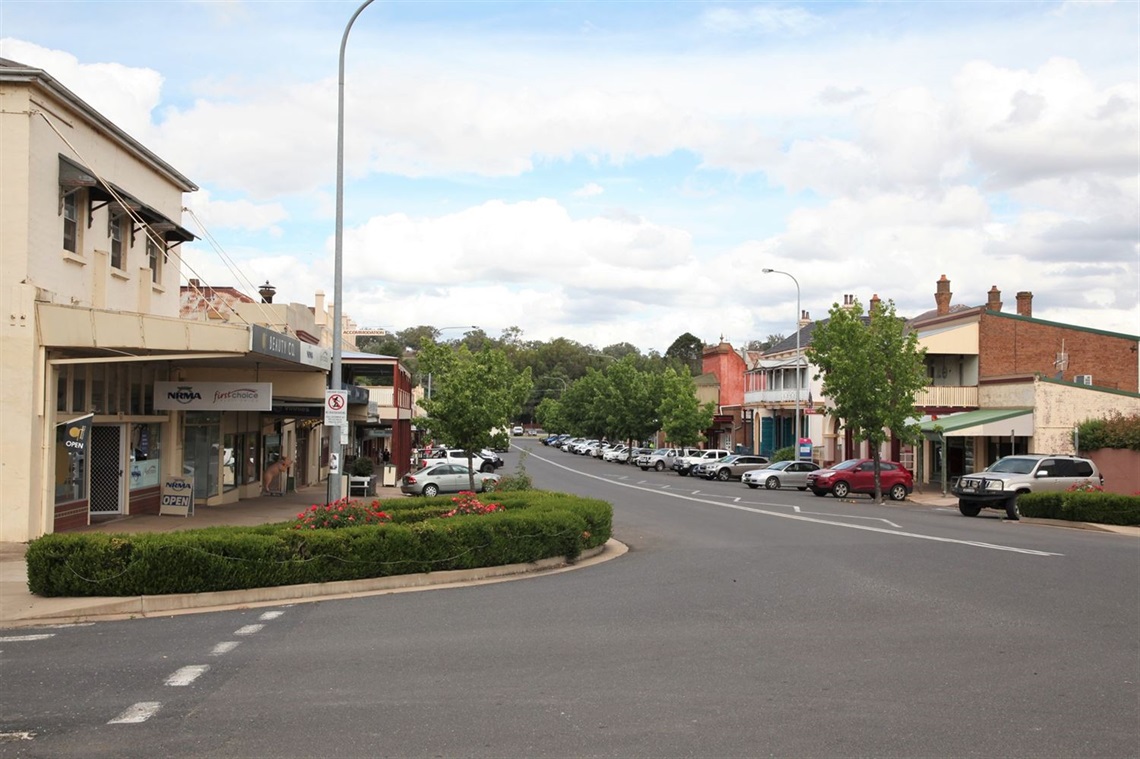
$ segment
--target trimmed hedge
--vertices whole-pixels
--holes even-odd
[[[26,555],[29,590],[40,596],[126,596],[217,591],[370,578],[406,574],[524,563],[562,555],[572,561],[584,550],[605,544],[612,532],[612,505],[603,501],[537,490],[485,495],[506,508],[493,514],[437,518],[454,507],[450,497],[394,500],[383,505],[393,522],[336,529],[293,529],[292,522],[252,527],[216,527],[166,533],[126,534],[88,533],[48,534],[29,543]]]
[[[1021,516],[1085,522],[1131,526],[1140,526],[1140,496],[1136,496],[1099,492],[1068,492],[1027,493],[1018,497],[1017,506]]]

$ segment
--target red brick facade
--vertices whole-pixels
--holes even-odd
[[[1138,362],[1136,337],[1075,327],[1007,313],[982,311],[979,325],[979,379],[1036,373],[1051,377],[1062,371],[1064,380],[1072,382],[1077,375],[1091,375],[1094,386],[1140,393],[1140,366]],[[1063,351],[1067,356],[1067,364],[1063,370],[1055,362]]]
[[[702,373],[715,375],[719,383],[719,406],[743,406],[744,395],[745,375],[747,367],[742,357],[730,344],[722,341],[719,345],[705,348],[702,357]]]

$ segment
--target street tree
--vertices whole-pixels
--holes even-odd
[[[675,445],[682,446],[694,446],[703,441],[704,437],[703,432],[710,427],[715,410],[715,404],[711,402],[701,405],[697,397],[695,383],[687,368],[679,373],[670,367],[665,372],[662,378],[662,400],[658,410],[662,430],[666,433],[666,439]]]
[[[698,374],[701,370],[701,363],[704,346],[703,341],[690,333],[686,332],[678,337],[666,351],[665,357],[674,361],[678,367],[684,366],[688,368],[691,374]]]
[[[421,371],[433,376],[433,397],[418,401],[428,415],[424,425],[450,445],[461,448],[467,452],[470,488],[474,490],[473,452],[492,445],[493,429],[508,427],[532,389],[532,382],[529,367],[522,372],[515,371],[501,350],[488,347],[474,354],[465,346],[440,345],[425,339],[421,344],[419,359]]]
[[[891,434],[902,440],[915,441],[918,435],[917,426],[911,421],[915,416],[915,396],[927,383],[924,361],[925,350],[918,347],[918,334],[908,329],[905,320],[897,315],[893,301],[884,303],[874,299],[868,316],[864,318],[861,304],[856,300],[850,307],[833,304],[827,320],[815,325],[811,344],[806,352],[809,362],[819,369],[814,379],[823,379],[822,392],[831,401],[825,412],[842,421],[855,437],[868,443],[873,451],[875,500],[882,501],[880,469],[881,447]]]
[[[603,398],[609,431],[615,439],[630,443],[643,440],[653,435],[660,427],[658,412],[662,400],[663,386],[662,375],[639,370],[635,367],[636,355],[628,355],[607,368],[606,373],[608,392]]]

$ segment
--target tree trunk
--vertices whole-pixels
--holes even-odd
[[[877,503],[883,503],[881,485],[881,451],[879,446],[875,445],[873,452],[874,478],[874,501]]]

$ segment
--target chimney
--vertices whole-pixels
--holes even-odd
[[[801,313],[798,326],[801,329],[807,326],[811,323],[810,315],[807,310],[801,310]]]
[[[880,306],[881,300],[876,292],[872,297],[870,303],[870,309],[868,313],[870,315],[874,314]]]
[[[1028,291],[1021,291],[1016,294],[1017,306],[1017,315],[1025,317],[1032,317],[1032,292]]]
[[[945,274],[942,274],[940,279],[936,284],[936,289],[935,298],[938,315],[944,315],[950,313],[950,303],[952,295],[950,288],[950,283]]]
[[[200,285],[200,281],[195,278],[190,278],[188,282],[189,287],[195,290],[199,289]]]
[[[986,308],[990,311],[1001,311],[1003,304],[1001,300],[1001,294],[996,285],[991,287],[990,291],[988,293],[988,298]]]
[[[843,308],[849,309],[853,306],[853,302],[854,298],[853,294],[844,294]]]
[[[273,298],[276,291],[276,288],[270,284],[267,279],[265,284],[260,287],[258,291],[262,299],[262,303],[268,304],[272,304]]]

